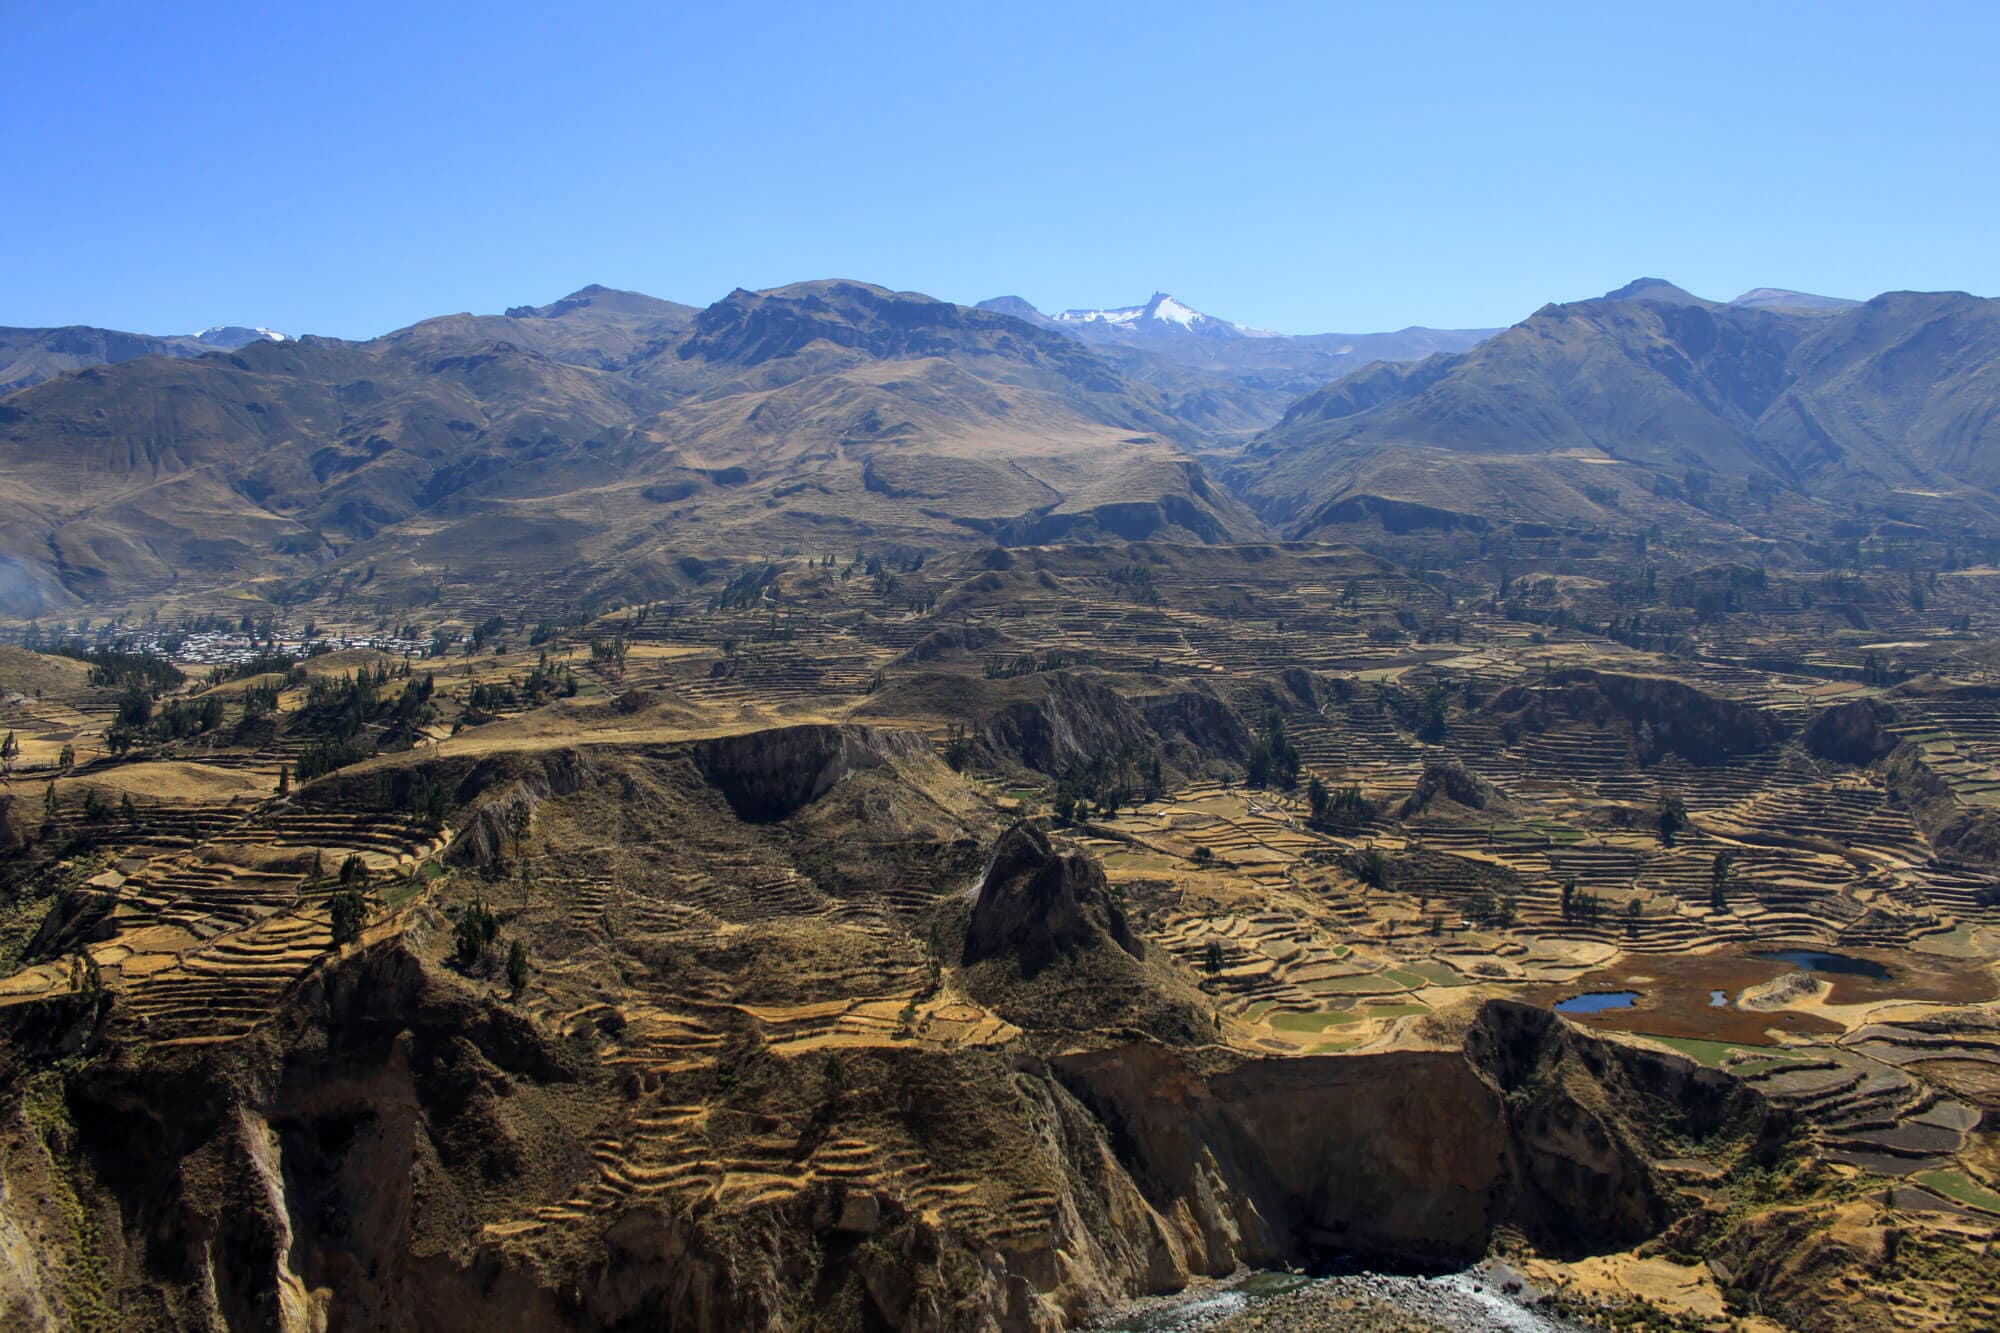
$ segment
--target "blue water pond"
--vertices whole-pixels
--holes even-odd
[[[1557,1002],[1554,1007],[1556,1011],[1566,1013],[1595,1013],[1632,1007],[1639,996],[1639,992],[1627,990],[1623,991],[1583,993]]]
[[[1889,969],[1878,963],[1841,954],[1811,949],[1795,948],[1791,949],[1757,952],[1753,956],[1758,958],[1786,962],[1810,972],[1817,972],[1859,976],[1877,980],[1887,980],[1892,975]]]

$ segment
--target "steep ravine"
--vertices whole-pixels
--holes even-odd
[[[1104,1118],[1130,1174],[1158,1213],[1192,1223],[1191,1271],[1227,1271],[1233,1262],[1261,1265],[1301,1262],[1328,1251],[1394,1261],[1457,1263],[1479,1257],[1497,1227],[1518,1229],[1545,1252],[1576,1254],[1631,1245],[1657,1233],[1674,1216],[1672,1194],[1651,1165],[1664,1135],[1749,1137],[1773,1148],[1784,1127],[1755,1094],[1733,1080],[1682,1060],[1596,1041],[1529,1006],[1494,1001],[1483,1008],[1459,1050],[1283,1058],[1233,1057],[1198,1075],[1187,1057],[1155,1047],[1126,1047],[1058,1060],[1058,1075]]]
[[[906,1106],[905,1117],[968,1126],[1035,1156],[1058,1196],[1048,1234],[1014,1239],[1004,1251],[923,1218],[895,1197],[820,1189],[765,1209],[635,1206],[529,1248],[480,1239],[483,1224],[559,1197],[591,1167],[579,1139],[620,1097],[608,1073],[426,966],[404,941],[395,939],[337,962],[300,990],[268,1035],[225,1048],[148,1052],[99,1044],[70,1070],[54,1133],[10,1112],[1,1217],[0,1311],[47,1312],[62,1326],[233,1328],[895,1327],[1003,1329],[1055,1327],[1133,1295],[1177,1289],[1191,1275],[1310,1260],[1331,1250],[1426,1262],[1476,1257],[1501,1225],[1559,1253],[1629,1245],[1664,1228],[1676,1205],[1651,1163],[1665,1134],[1772,1142],[1784,1127],[1743,1085],[1673,1057],[1604,1044],[1524,1005],[1489,1003],[1455,1049],[1284,1059],[1139,1041],[1059,1055],[965,1056],[939,1087],[961,1081],[966,1105]],[[4,1077],[15,1107],[75,1026],[34,1021],[16,1008],[6,1039],[23,1057]],[[78,1211],[96,1225],[55,1226],[50,1174],[74,1181]],[[856,1067],[857,1079],[906,1080],[927,1057],[915,1052]],[[21,1261],[23,1236],[46,1251],[39,1276]]]

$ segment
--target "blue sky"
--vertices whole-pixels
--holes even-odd
[[[930,4],[710,5],[5,5],[0,74],[11,107],[0,162],[0,324],[87,323],[165,333],[229,321],[361,338],[437,313],[546,302],[592,280],[703,305],[734,288],[844,275],[967,302],[1012,292],[1045,307],[1134,303],[1160,287],[1211,313],[1286,332],[1507,324],[1547,301],[1593,295],[1643,273],[1722,299],[1759,284],[1860,296],[1898,287],[2000,293],[2000,4],[1462,5]]]

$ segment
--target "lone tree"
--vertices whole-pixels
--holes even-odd
[[[506,828],[512,846],[513,858],[517,863],[521,861],[526,843],[532,828],[532,811],[525,800],[518,800],[509,806],[506,816]]]
[[[529,967],[527,949],[518,938],[510,941],[506,961],[506,974],[512,994],[517,995],[525,988],[529,975]]]
[[[822,1065],[822,1076],[828,1100],[836,1100],[850,1087],[850,1076],[844,1058],[838,1050],[828,1053]]]
[[[21,752],[21,748],[14,732],[10,730],[0,742],[0,776],[10,775],[15,761]]]
[[[1220,941],[1212,939],[1206,943],[1204,951],[1204,969],[1211,975],[1219,974],[1223,970],[1225,963],[1225,951]]]
[[[524,853],[532,827],[532,809],[523,798],[509,806],[506,815],[507,832],[513,846],[513,861],[521,896],[521,910],[525,912],[529,907],[530,887],[527,862]]]
[[[67,985],[72,993],[94,996],[103,994],[104,984],[98,963],[87,951],[79,950],[71,956]]]
[[[1726,891],[1733,864],[1733,853],[1727,850],[1716,852],[1711,869],[1711,908],[1718,912],[1727,910]]]
[[[361,893],[349,887],[333,894],[329,900],[332,942],[336,948],[359,941],[366,917],[366,903]]]
[[[1678,793],[1666,793],[1660,797],[1657,814],[1657,825],[1659,838],[1662,846],[1673,847],[1675,836],[1688,825],[1688,817],[1684,801]]]
[[[1575,876],[1568,876],[1561,883],[1561,917],[1566,922],[1572,920],[1576,904],[1577,882]]]

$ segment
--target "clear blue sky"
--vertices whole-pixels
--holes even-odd
[[[703,305],[734,288],[844,275],[963,301],[1016,292],[1044,308],[1133,302],[1161,287],[1212,313],[1288,332],[1508,324],[1546,301],[1593,295],[1643,273],[1722,299],[1759,284],[1860,296],[1898,287],[2000,293],[2000,4],[1577,5],[843,4],[441,6],[428,4],[100,5],[0,4],[0,79],[10,109],[0,166],[0,324],[90,323],[162,333],[229,321],[361,338],[434,314],[549,301],[592,280]]]

